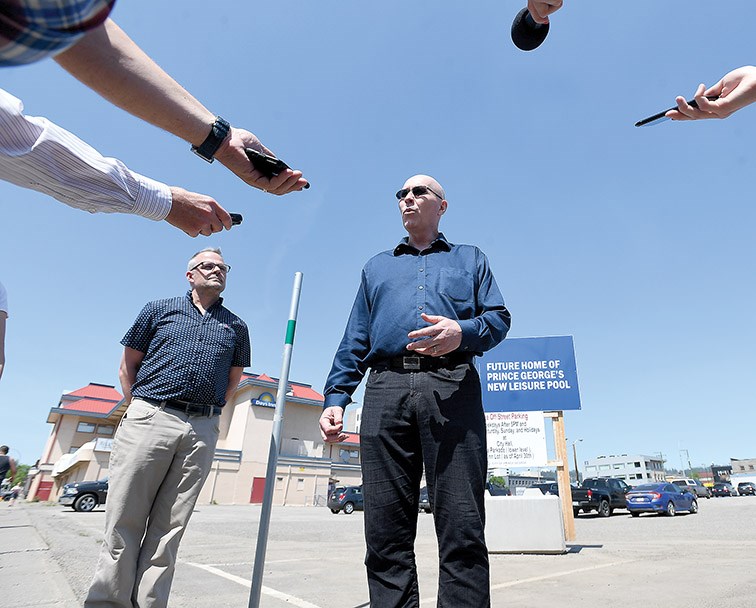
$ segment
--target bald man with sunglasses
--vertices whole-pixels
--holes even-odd
[[[438,228],[448,206],[443,188],[432,176],[418,175],[409,178],[397,195],[403,225],[408,234],[395,248],[376,255],[365,264],[355,302],[326,384],[324,410],[319,423],[325,442],[343,442],[343,411],[369,368],[362,412],[360,435],[367,552],[366,563],[371,605],[383,608],[416,608],[420,604],[414,551],[420,486],[424,468],[439,544],[439,608],[484,608],[490,605],[488,556],[484,536],[484,491],[487,472],[486,433],[479,378],[472,359],[503,341],[510,327],[510,317],[484,254],[477,247],[450,243]]]

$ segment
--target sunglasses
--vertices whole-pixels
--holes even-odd
[[[400,201],[406,198],[411,191],[413,197],[417,198],[425,195],[429,192],[433,194],[440,199],[443,200],[443,197],[428,186],[424,185],[418,185],[411,188],[404,188],[396,192],[396,198]]]
[[[198,269],[204,272],[210,272],[217,268],[224,274],[228,274],[231,270],[231,266],[224,263],[202,262],[189,270],[193,271]]]

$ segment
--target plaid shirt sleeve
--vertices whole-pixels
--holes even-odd
[[[27,64],[64,51],[79,41],[86,32],[99,26],[106,20],[116,0],[3,0],[0,4],[0,66],[7,66]]]

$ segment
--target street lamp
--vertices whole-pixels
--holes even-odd
[[[572,446],[576,478],[577,483],[581,483],[576,452],[576,442],[581,442],[584,440],[581,438],[572,442]]]
[[[683,477],[687,477],[687,469],[685,468],[685,464],[682,457],[683,453],[685,453],[688,466],[688,469],[691,469],[691,475],[692,473],[692,468],[690,462],[690,457],[687,449],[679,449],[680,455],[681,465],[683,469]]]

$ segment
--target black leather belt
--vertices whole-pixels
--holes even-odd
[[[168,400],[160,401],[155,399],[140,397],[135,397],[163,409],[168,409],[185,413],[186,415],[211,417],[216,415],[220,415],[222,411],[221,407],[209,404],[202,404],[179,400]]]
[[[412,355],[395,357],[378,362],[374,367],[379,367],[383,366],[393,369],[398,369],[408,371],[426,371],[444,368],[451,368],[461,364],[472,362],[473,355],[461,353],[450,353],[452,354],[437,357],[433,357],[421,355]]]

